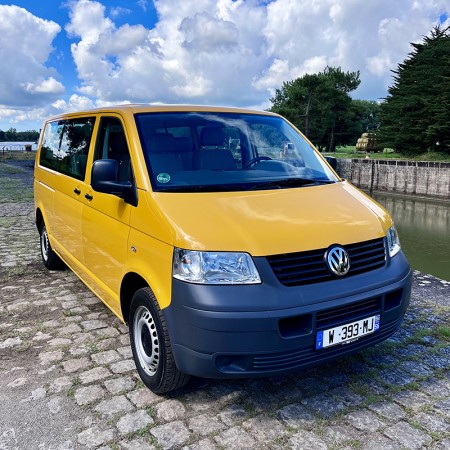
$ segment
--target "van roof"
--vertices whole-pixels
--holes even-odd
[[[277,116],[277,114],[266,111],[255,110],[251,109],[229,107],[217,106],[193,105],[172,105],[160,104],[156,105],[144,104],[122,104],[80,111],[58,114],[47,119],[52,120],[63,117],[74,117],[93,113],[97,114],[102,113],[134,113],[157,112],[210,112],[241,113]]]

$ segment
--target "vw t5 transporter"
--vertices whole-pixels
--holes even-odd
[[[400,325],[409,301],[412,277],[410,267],[404,255],[391,217],[380,205],[338,176],[297,128],[278,115],[266,112],[214,107],[125,105],[63,115],[48,119],[42,128],[35,168],[35,210],[43,263],[51,270],[67,265],[121,320],[129,324],[132,353],[140,376],[147,387],[159,394],[184,386],[190,375],[214,378],[271,376],[301,369],[368,347],[390,337]]]

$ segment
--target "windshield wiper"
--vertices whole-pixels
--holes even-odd
[[[171,192],[175,193],[180,192],[218,192],[237,191],[241,191],[246,190],[245,186],[241,184],[229,185],[226,184],[222,185],[185,185],[160,188],[156,192]]]
[[[299,187],[312,184],[331,184],[336,182],[328,179],[317,179],[301,178],[295,177],[297,178],[290,178],[274,180],[258,183],[248,187],[248,190],[253,190],[275,188],[282,189],[288,187]]]

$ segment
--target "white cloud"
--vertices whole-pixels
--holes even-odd
[[[6,111],[20,107],[31,107],[40,105],[55,98],[55,95],[60,94],[64,91],[64,86],[57,80],[58,74],[54,69],[48,68],[45,64],[50,54],[53,50],[52,43],[55,37],[61,30],[60,26],[54,22],[41,19],[33,15],[26,10],[15,6],[0,5],[0,59],[2,66],[0,73],[0,105],[5,105]]]
[[[360,70],[362,83],[354,96],[358,98],[377,99],[386,95],[386,88],[392,82],[391,71],[412,51],[409,42],[419,42],[449,9],[448,0],[345,0],[313,0],[198,0],[191,2],[184,0],[154,0],[158,21],[152,30],[140,25],[116,25],[115,21],[120,15],[121,23],[128,13],[127,9],[119,7],[106,9],[103,3],[92,0],[72,0],[68,2],[69,22],[64,28],[73,40],[71,51],[77,70],[79,82],[75,94],[61,101],[54,95],[64,90],[56,72],[44,66],[52,49],[52,41],[61,29],[56,23],[37,18],[21,8],[0,6],[0,60],[15,68],[14,73],[7,71],[0,73],[0,104],[6,105],[1,115],[11,117],[18,105],[35,105],[50,97],[51,111],[71,110],[104,104],[124,102],[202,103],[244,106],[267,105],[267,100],[282,83],[303,75],[323,70],[326,65],[341,66],[343,70]],[[146,0],[137,0],[129,4],[147,11],[150,3]]]
[[[111,19],[105,16],[105,7],[95,1],[81,0],[71,4],[71,23],[65,28],[80,40],[71,47],[81,82],[80,93],[107,101],[122,99],[141,102],[189,102],[243,105],[264,103],[282,83],[302,75],[323,70],[327,65],[340,66],[345,70],[360,70],[362,82],[359,93],[366,98],[375,99],[383,96],[391,78],[391,71],[410,51],[409,42],[421,40],[422,35],[427,34],[444,9],[444,0],[431,0],[418,4],[410,0],[370,0],[363,2],[358,0],[307,2],[295,0],[276,0],[268,3],[255,0],[198,0],[192,3],[181,0],[154,0],[159,20],[154,29],[147,29],[140,25],[117,27]]]

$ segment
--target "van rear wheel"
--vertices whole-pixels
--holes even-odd
[[[153,293],[148,287],[137,290],[132,299],[129,318],[130,332],[130,338],[133,356],[138,372],[143,382],[149,389],[158,394],[164,394],[182,387],[188,382],[190,377],[177,369],[173,355],[165,320]]]
[[[65,264],[53,250],[50,243],[46,227],[43,221],[40,228],[40,247],[42,259],[44,264],[47,269],[52,270],[61,270],[65,268]]]

